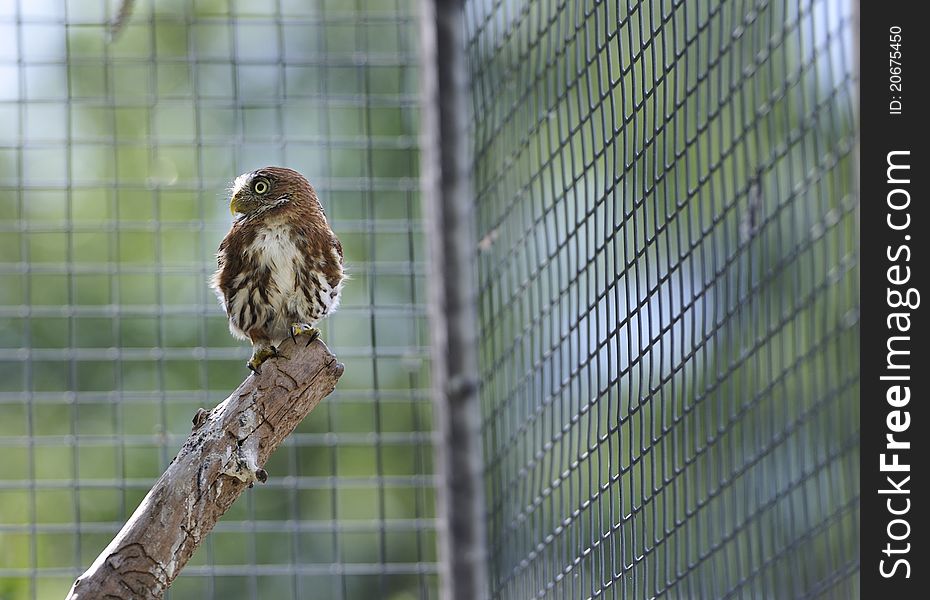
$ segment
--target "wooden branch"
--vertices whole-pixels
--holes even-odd
[[[109,25],[109,41],[114,43],[130,19],[134,8],[135,0],[122,0],[120,7],[116,15],[111,21]]]
[[[66,600],[115,599],[156,599],[160,598],[219,519],[242,492],[256,481],[265,482],[268,476],[262,467],[272,453],[308,414],[332,391],[345,368],[320,340],[307,346],[298,338],[297,345],[288,339],[279,348],[284,357],[269,360],[262,367],[262,375],[251,375],[223,402],[210,411],[201,409],[194,415],[192,432],[174,459],[117,535],[82,576],[75,581]]]

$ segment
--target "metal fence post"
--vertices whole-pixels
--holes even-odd
[[[468,600],[487,597],[484,496],[482,475],[481,430],[478,396],[476,277],[474,203],[470,182],[468,86],[464,38],[464,8],[462,0],[421,0],[421,51],[422,137],[421,156],[424,215],[430,253],[429,288],[435,432],[438,437],[436,463],[441,585],[442,598]]]

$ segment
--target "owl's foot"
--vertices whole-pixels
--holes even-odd
[[[307,346],[320,337],[320,331],[316,327],[303,323],[295,323],[297,322],[291,324],[290,330],[292,340],[296,343],[296,336],[301,335],[305,335],[308,337]]]
[[[254,349],[251,357],[247,363],[248,368],[255,374],[260,375],[261,373],[261,365],[270,358],[281,356],[275,346],[259,346]]]

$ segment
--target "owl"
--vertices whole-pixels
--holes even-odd
[[[288,337],[306,336],[308,345],[320,335],[316,324],[338,308],[345,277],[342,245],[330,227],[313,187],[299,172],[283,167],[267,167],[237,176],[231,189],[230,209],[235,218],[230,230],[220,244],[217,254],[218,268],[210,282],[228,318],[230,331],[235,337],[252,342],[253,352],[246,366],[259,375],[262,363],[278,354],[277,345]]]

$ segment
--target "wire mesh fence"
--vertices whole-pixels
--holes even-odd
[[[222,311],[205,283],[215,266],[214,251],[230,223],[224,190],[237,174],[270,164],[285,164],[303,172],[314,183],[345,249],[351,275],[339,314],[322,324],[324,338],[347,368],[338,388],[267,465],[271,479],[236,502],[170,590],[173,598],[428,598],[436,588],[431,423],[417,168],[416,5],[406,0],[340,2],[279,0],[254,4],[219,0],[137,0],[116,39],[107,39],[120,4],[106,0],[16,0],[0,3],[0,366],[0,598],[60,598],[122,524],[182,444],[196,408],[216,405],[244,378],[249,349],[230,338]]]
[[[858,598],[858,300],[855,88],[850,7],[843,1],[768,2],[764,0],[604,2],[595,1],[503,2],[466,2],[474,113],[475,179],[478,216],[480,342],[491,586],[493,598]]]

